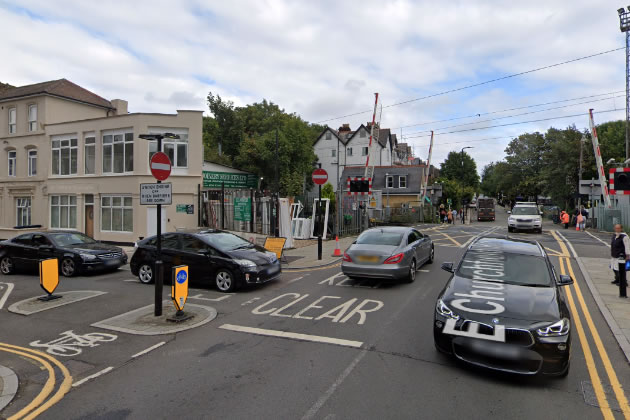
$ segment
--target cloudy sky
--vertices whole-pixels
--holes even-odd
[[[275,0],[143,1],[0,0],[0,57],[0,81],[20,85],[65,77],[109,99],[128,99],[130,111],[172,112],[176,109],[207,109],[205,98],[209,90],[242,105],[267,99],[311,122],[325,123],[335,128],[346,122],[354,126],[370,120],[375,91],[380,93],[383,105],[382,126],[394,129],[413,145],[416,155],[426,160],[429,140],[427,130],[445,134],[435,136],[434,160],[440,163],[450,151],[467,147],[480,166],[502,158],[509,136],[573,124],[580,128],[587,127],[587,108],[595,108],[597,123],[624,118],[624,50],[452,93],[395,106],[389,105],[625,46],[616,10],[623,4],[608,0],[504,1],[488,0],[448,1],[326,0],[302,1]],[[514,125],[505,124],[543,119],[548,120]],[[334,118],[367,110],[364,114]]]

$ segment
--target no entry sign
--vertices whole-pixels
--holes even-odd
[[[312,179],[314,183],[318,185],[322,185],[326,183],[328,179],[328,175],[326,171],[323,169],[315,169],[312,174]]]
[[[152,157],[150,161],[150,169],[153,176],[158,180],[162,181],[166,180],[169,176],[171,172],[171,162],[169,158],[165,153],[161,152],[156,152]]]

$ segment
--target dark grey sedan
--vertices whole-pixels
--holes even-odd
[[[417,269],[425,263],[432,263],[434,259],[434,246],[430,237],[412,228],[404,227],[383,227],[369,229],[362,233],[352,245],[344,253],[341,269],[344,274],[351,278],[379,278],[409,281],[414,282]]]

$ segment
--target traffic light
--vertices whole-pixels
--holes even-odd
[[[360,179],[358,180],[351,180],[350,183],[350,192],[353,193],[368,193],[369,191],[369,181],[366,179]]]
[[[630,191],[630,172],[622,171],[624,172],[614,172],[614,191]]]

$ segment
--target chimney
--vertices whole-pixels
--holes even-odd
[[[113,106],[115,115],[126,115],[128,112],[128,102],[124,100],[120,99],[114,99],[110,101],[112,105]]]
[[[351,131],[350,124],[344,124],[337,130],[340,132],[349,132]]]

